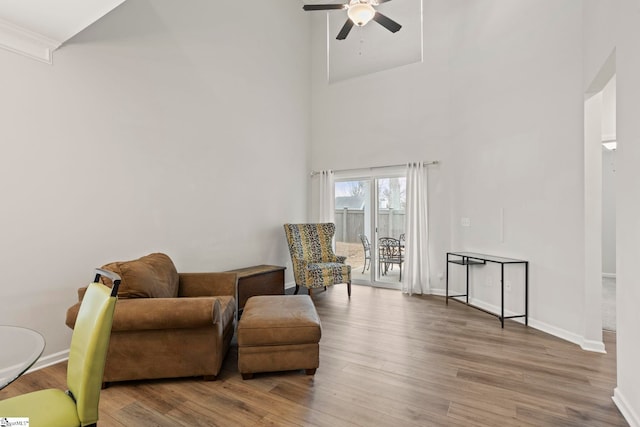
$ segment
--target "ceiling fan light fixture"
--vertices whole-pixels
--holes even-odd
[[[303,10],[308,11],[316,11],[343,10],[347,9],[348,18],[336,38],[338,40],[343,40],[347,37],[354,25],[357,26],[363,26],[372,20],[376,21],[380,25],[392,33],[398,32],[402,27],[399,23],[376,11],[374,7],[391,0],[348,0],[343,3],[315,4],[307,4],[303,5]]]
[[[375,14],[375,10],[370,3],[356,3],[350,5],[347,13],[349,17],[355,25],[359,26],[363,26],[373,19]]]

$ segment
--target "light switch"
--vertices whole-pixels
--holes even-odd
[[[461,218],[461,226],[466,227],[470,227],[470,218]]]

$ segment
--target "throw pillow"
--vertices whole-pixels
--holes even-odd
[[[136,260],[110,263],[101,268],[112,271],[122,278],[118,293],[118,298],[175,298],[178,294],[179,277],[175,267],[172,261],[166,254],[158,253],[154,253],[142,257]],[[110,280],[102,278],[104,283],[110,285]]]

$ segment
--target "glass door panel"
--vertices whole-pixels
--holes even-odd
[[[336,229],[335,242],[336,254],[347,257],[346,263],[352,266],[352,283],[395,288],[400,288],[401,270],[403,263],[405,207],[406,203],[406,178],[386,176],[335,181],[335,219]],[[395,247],[396,252],[392,254],[389,263],[389,254],[382,258],[382,249],[379,244],[381,238],[394,238],[399,242]],[[388,245],[384,249],[389,250]]]
[[[376,179],[376,244],[378,259],[375,280],[389,287],[399,288],[404,264],[404,243],[406,203],[406,177],[386,177]]]
[[[371,180],[359,180],[339,181],[335,182],[335,215],[336,233],[335,238],[336,254],[348,257],[346,263],[352,266],[352,282],[357,283],[371,283],[371,258],[372,251],[366,247],[363,242],[369,242],[372,236],[371,229],[372,216],[371,211]]]

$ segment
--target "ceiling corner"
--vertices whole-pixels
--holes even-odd
[[[57,0],[53,2],[49,0],[3,0],[0,4],[0,47],[36,60],[51,64],[53,52],[68,40],[103,17],[126,0]]]
[[[18,54],[47,63],[52,64],[52,52],[60,46],[62,42],[23,28],[11,23],[0,19],[0,47]]]

